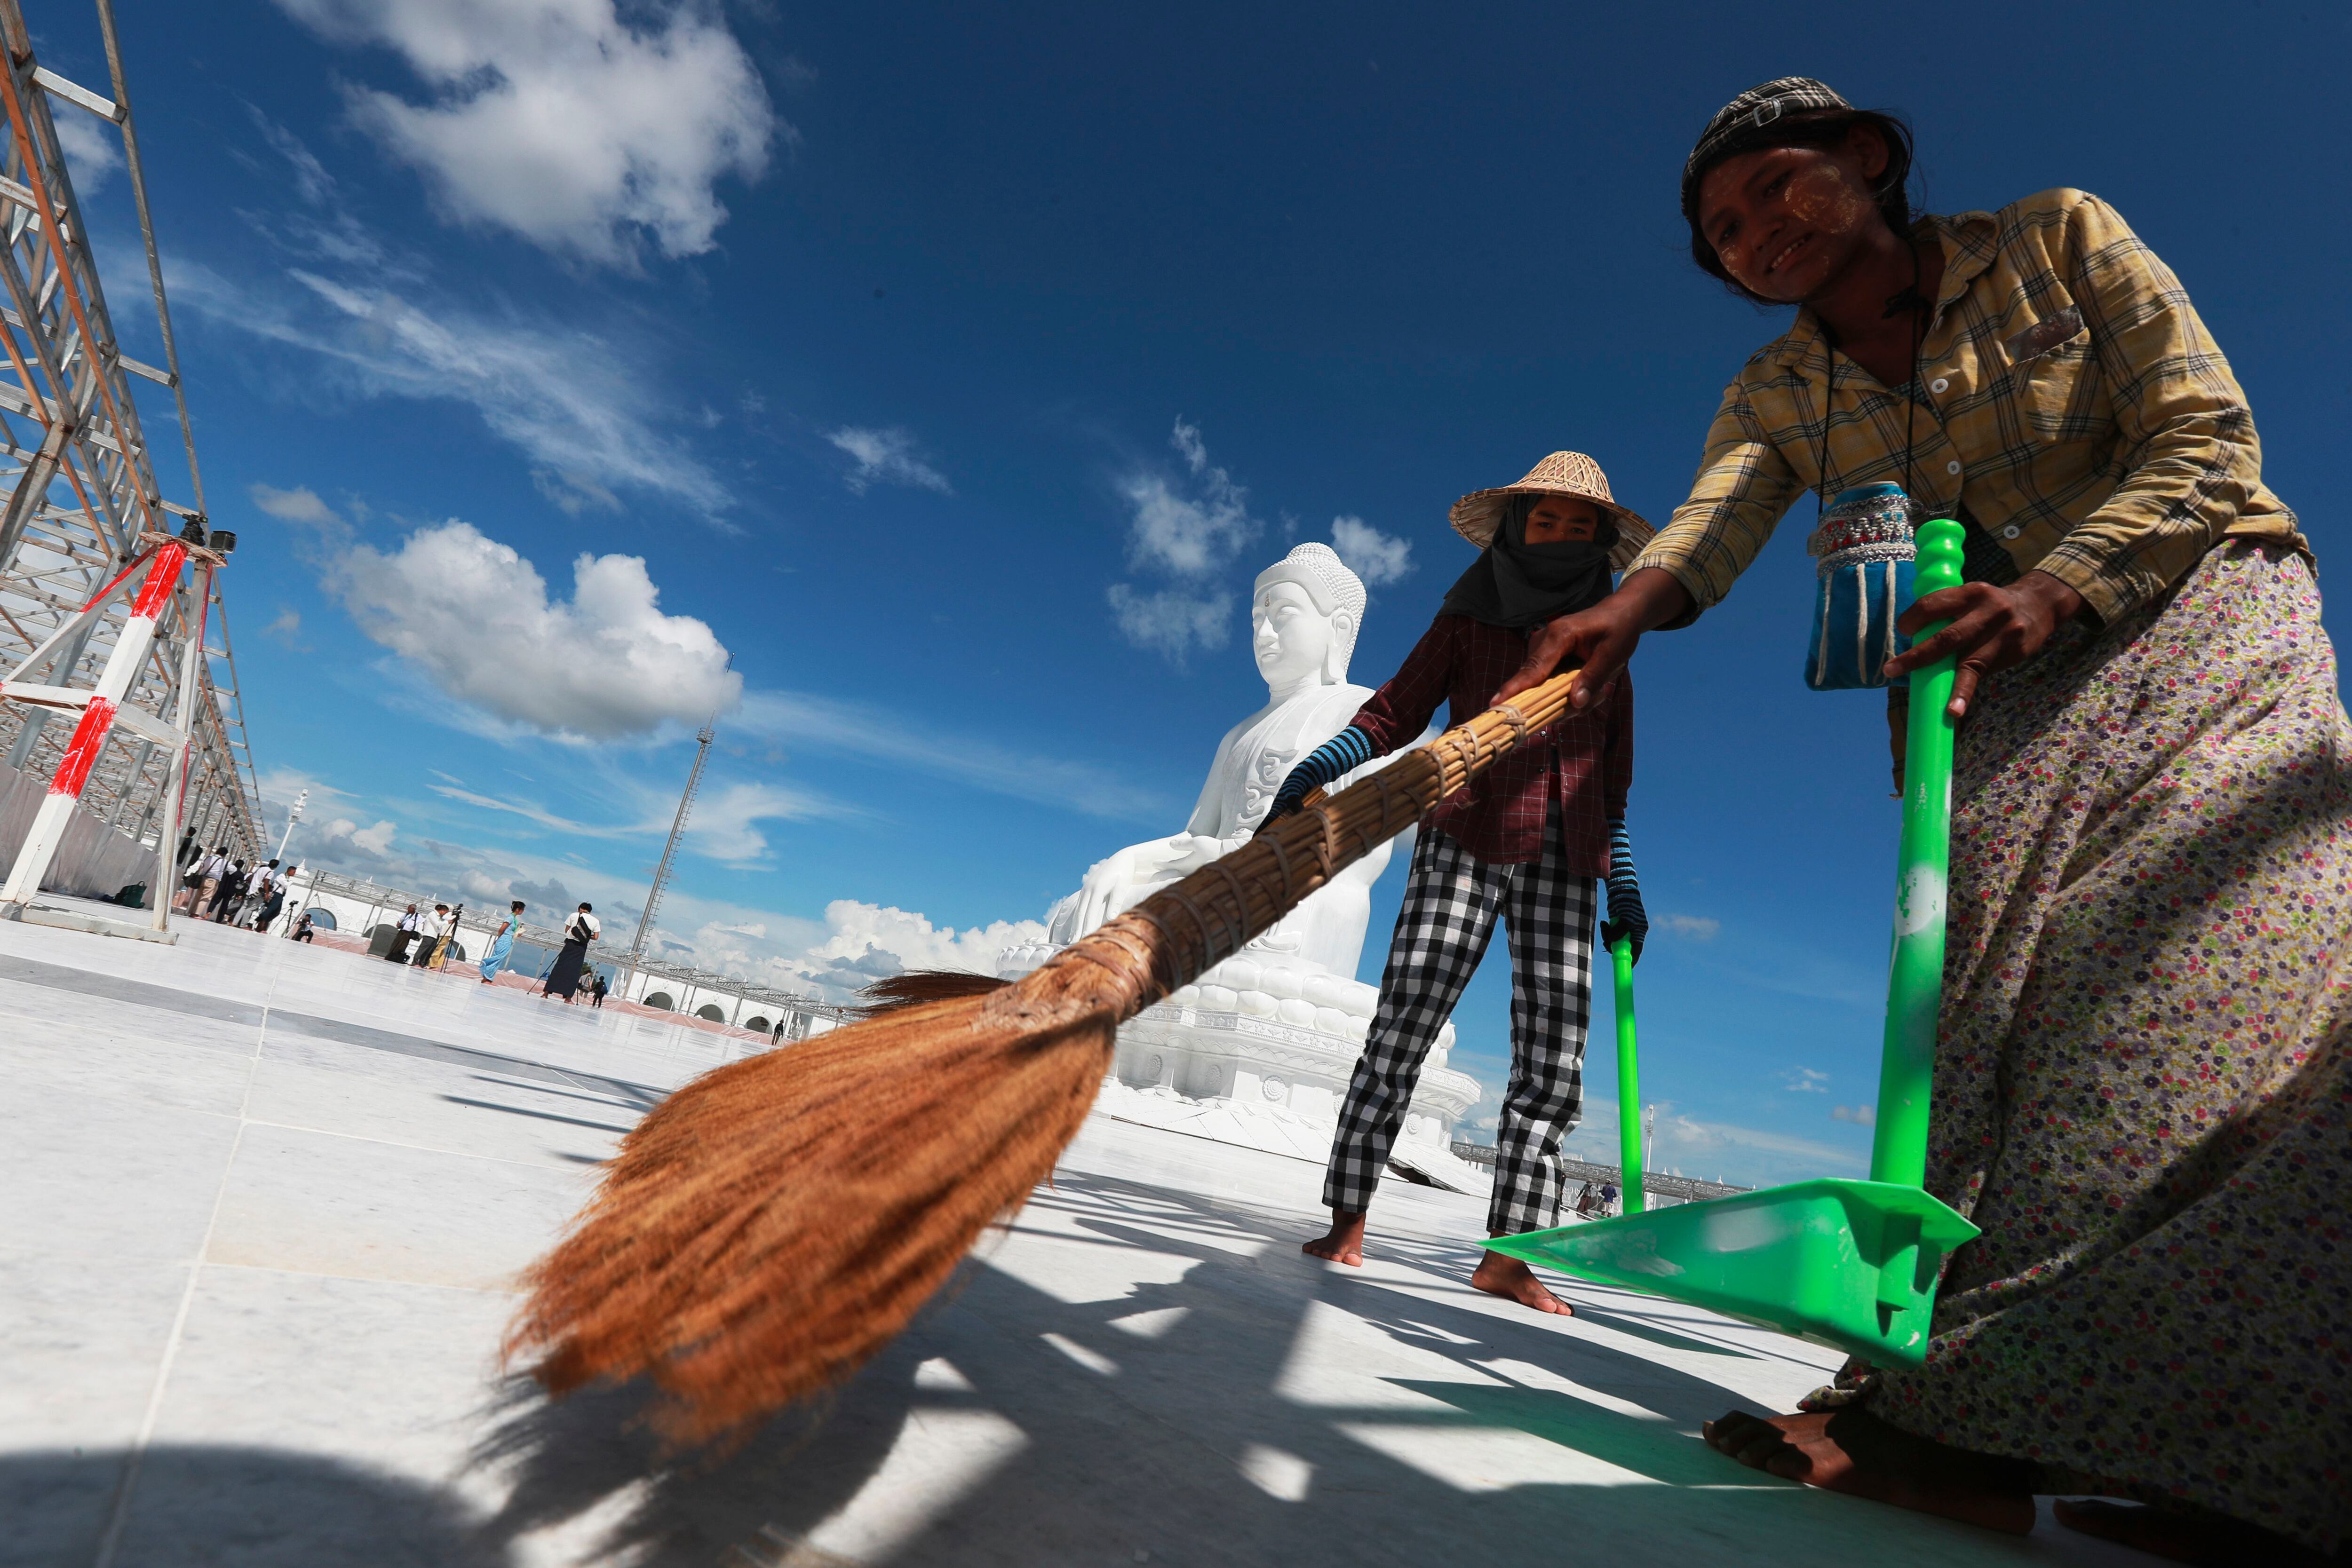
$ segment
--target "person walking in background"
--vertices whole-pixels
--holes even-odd
[[[516,900],[511,903],[509,914],[495,931],[480,967],[481,983],[491,984],[507,965],[526,909],[525,901]]]
[[[564,925],[562,944],[546,982],[545,994],[561,997],[570,1004],[581,984],[589,946],[601,932],[601,925],[593,914],[591,904],[583,901]]]
[[[217,924],[227,924],[235,910],[243,901],[247,869],[241,858],[232,857],[214,891],[212,904],[206,917]]]
[[[210,855],[204,858],[190,882],[184,909],[193,918],[203,919],[230,866],[226,844],[217,846]]]
[[[436,904],[433,915],[420,922],[421,935],[412,963],[413,967],[428,967],[444,942],[447,940],[449,906],[445,904]]]
[[[593,1007],[600,1010],[608,993],[607,981],[602,974],[598,973],[595,977],[591,990]]]
[[[273,861],[268,870],[261,887],[261,904],[251,922],[252,929],[264,933],[279,914],[284,904],[289,881],[287,873],[278,868],[277,862]]]
[[[422,929],[423,923],[416,905],[412,903],[396,923],[394,939],[385,955],[388,961],[396,964],[406,963],[409,947]]]

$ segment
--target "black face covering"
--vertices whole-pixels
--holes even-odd
[[[1525,630],[1596,603],[1612,590],[1609,553],[1615,542],[1615,524],[1605,516],[1600,537],[1590,542],[1554,542],[1529,546],[1525,541],[1526,517],[1538,497],[1526,494],[1510,497],[1490,544],[1451,588],[1438,613],[1465,615],[1488,624]]]

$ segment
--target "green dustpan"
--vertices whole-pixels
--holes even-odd
[[[1630,945],[1615,943],[1623,1217],[1488,1240],[1487,1248],[1590,1280],[1671,1298],[1891,1364],[1918,1364],[1925,1357],[1937,1283],[1945,1256],[1979,1233],[1965,1218],[1923,1190],[1930,1087],[1943,963],[1952,745],[1948,704],[1954,665],[1949,658],[1912,675],[1894,948],[1870,1180],[1823,1178],[1648,1212],[1643,1200]],[[1919,528],[1915,592],[1925,594],[1959,582],[1961,527],[1940,518]]]

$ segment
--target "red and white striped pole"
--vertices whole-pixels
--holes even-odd
[[[6,882],[0,889],[0,914],[15,919],[11,907],[31,903],[61,843],[80,795],[101,752],[122,700],[150,652],[157,620],[176,588],[182,568],[188,559],[187,547],[177,539],[165,539],[158,543],[151,568],[133,601],[131,616],[112,650]]]

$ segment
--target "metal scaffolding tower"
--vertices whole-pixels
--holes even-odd
[[[697,754],[653,881],[629,954],[622,982],[623,992],[640,967],[645,944],[653,928],[656,912],[673,868],[676,852],[698,788],[715,733],[715,714],[698,731]]]
[[[68,623],[141,554],[142,535],[179,535],[184,518],[203,518],[205,502],[111,6],[98,0],[98,16],[110,73],[110,98],[38,66],[19,0],[0,0],[0,670],[14,665]],[[248,858],[262,848],[257,785],[237,693],[226,615],[215,589],[206,617],[202,574],[173,590],[121,705],[155,716],[181,711],[182,681],[193,671],[192,739],[181,819],[208,844],[226,842]],[[55,118],[87,113],[119,131],[144,245],[165,369],[143,364],[122,352]],[[172,748],[126,724],[110,733],[81,792],[82,809],[129,839],[152,841],[163,821]],[[0,784],[54,777],[75,725],[36,700],[0,701],[0,760],[16,771]],[[188,466],[189,505],[164,498],[131,387],[135,377],[172,390]],[[133,618],[126,599],[67,637],[44,679],[53,688],[90,688]],[[208,622],[214,644],[190,655]]]

